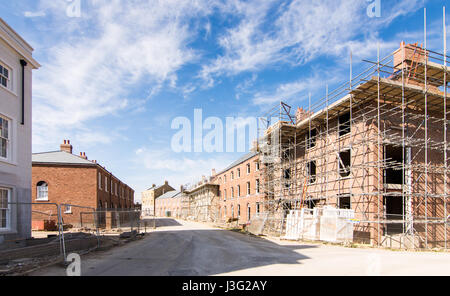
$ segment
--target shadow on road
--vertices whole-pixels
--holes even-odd
[[[223,230],[195,230],[173,231],[168,230],[151,233],[146,241],[144,249],[136,252],[136,257],[132,256],[128,261],[131,265],[127,267],[130,275],[141,275],[202,276],[219,274],[259,267],[276,264],[300,264],[300,261],[309,258],[295,250],[318,247],[314,245],[281,245],[263,238],[250,236]],[[145,264],[146,272],[134,264]]]
[[[147,226],[154,227],[152,226],[159,227],[178,226],[179,226],[183,225],[181,224],[174,219],[170,218],[146,218],[146,219],[141,220],[145,222]]]

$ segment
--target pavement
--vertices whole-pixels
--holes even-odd
[[[86,276],[166,276],[226,275],[241,276],[291,276],[316,275],[450,275],[450,253],[438,252],[416,252],[394,251],[371,248],[351,248],[320,244],[310,244],[257,237],[217,228],[199,223],[167,219],[157,219],[157,228],[143,239],[106,251],[94,252],[81,257],[81,275]],[[59,266],[52,266],[35,272],[29,275],[66,275],[65,269]]]

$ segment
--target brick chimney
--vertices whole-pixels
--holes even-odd
[[[168,185],[168,181],[164,181],[166,182],[163,184]]]
[[[309,117],[310,113],[312,115],[313,112],[309,112],[305,110],[302,108],[298,107],[297,109],[296,116],[296,122],[298,123]]]
[[[211,172],[211,176],[214,177],[216,174],[216,170],[213,168]]]
[[[63,151],[67,152],[71,154],[72,154],[73,148],[74,147],[70,144],[70,140],[65,140],[64,139],[63,144],[60,145],[60,150]]]
[[[183,185],[180,185],[180,192],[183,193],[184,191],[185,190]]]
[[[405,66],[411,67],[415,67],[417,63],[424,64],[426,59],[428,59],[428,53],[423,48],[421,44],[419,47],[418,43],[412,44],[407,44],[407,46],[403,40],[400,44],[400,48],[395,51],[393,55],[394,71],[401,70],[403,60],[405,62]]]
[[[86,152],[80,152],[80,157],[86,160],[88,159],[85,153]]]

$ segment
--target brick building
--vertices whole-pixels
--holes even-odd
[[[180,191],[175,191],[177,190],[170,191],[156,198],[155,203],[155,208],[156,216],[163,217],[167,217],[182,218],[183,215],[182,212],[183,203],[187,197],[183,189]]]
[[[258,144],[263,179],[261,187],[270,216],[277,224],[269,225],[275,229],[282,228],[285,215],[289,210],[329,206],[340,209],[354,209],[355,219],[353,241],[377,245],[409,247],[446,247],[450,231],[447,220],[450,212],[449,194],[448,147],[449,130],[447,126],[448,106],[447,80],[450,73],[441,63],[443,58],[438,54],[424,49],[414,44],[407,45],[402,42],[400,48],[383,59],[383,64],[377,63],[361,76],[333,91],[329,95],[310,107],[311,112],[299,109],[296,115],[290,115],[290,107],[281,102],[276,112],[280,115],[279,120],[269,126]]]
[[[219,218],[223,221],[238,219],[239,223],[243,224],[249,222],[254,215],[258,215],[263,211],[262,200],[262,195],[260,191],[260,184],[261,180],[260,176],[259,157],[258,153],[254,152],[250,152],[235,161],[222,171],[213,176],[213,182],[219,186]]]
[[[162,185],[157,186],[154,184],[150,188],[146,190],[141,193],[142,211],[142,215],[143,217],[156,215],[155,208],[155,200],[160,196],[168,192],[176,190],[173,187],[168,184],[168,181],[164,181],[166,182]]]
[[[76,205],[101,211],[116,210],[134,210],[134,190],[95,161],[89,160],[84,152],[74,156],[72,146],[69,140],[65,140],[58,151],[32,154],[32,201],[38,203],[51,203]],[[55,206],[33,205],[33,227],[40,230],[43,226],[43,221],[49,219],[56,220]],[[90,212],[90,209],[66,206],[63,210],[63,218],[65,223],[75,225],[80,224],[80,212]]]

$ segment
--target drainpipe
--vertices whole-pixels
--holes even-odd
[[[24,125],[25,109],[24,111],[25,105],[25,80],[24,82],[25,76],[25,66],[27,66],[27,62],[25,60],[21,59],[20,62],[22,69],[22,101],[21,112],[22,114],[21,125]]]

